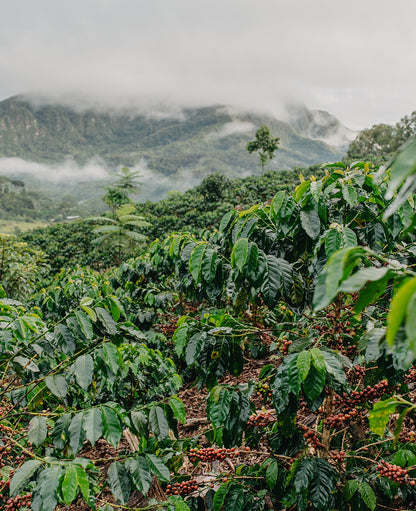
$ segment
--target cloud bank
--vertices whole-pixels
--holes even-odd
[[[76,97],[98,104],[128,107],[136,103],[172,103],[182,106],[201,106],[215,103],[261,110],[276,114],[286,102],[301,101],[310,107],[328,110],[352,128],[368,126],[376,122],[394,122],[415,108],[416,58],[413,50],[416,3],[411,0],[352,0],[348,2],[292,0],[204,0],[197,2],[190,0],[116,0],[75,0],[63,3],[52,0],[21,0],[3,5],[0,23],[0,66],[2,74],[0,98],[20,93],[34,93],[61,98]]]

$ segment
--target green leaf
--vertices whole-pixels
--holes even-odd
[[[169,503],[169,511],[174,511],[172,510],[179,511],[191,511],[191,509],[183,499],[182,497],[177,496],[173,495],[175,496],[169,496],[168,501]],[[175,507],[173,508],[170,505],[171,504]]]
[[[299,373],[299,374],[301,381],[305,380],[310,370],[312,357],[310,352],[308,351],[302,351],[298,356],[296,362]]]
[[[131,487],[129,473],[123,464],[116,462],[112,462],[108,470],[107,479],[111,492],[119,503],[123,505],[127,504],[130,496],[131,491]]]
[[[175,351],[178,356],[181,356],[186,345],[188,337],[188,333],[189,329],[188,325],[185,323],[175,330],[175,331],[172,339],[175,345]]]
[[[343,491],[344,496],[347,501],[349,501],[356,492],[358,489],[359,484],[358,480],[353,479],[355,480],[348,480],[344,486]]]
[[[37,447],[42,444],[45,440],[47,436],[47,429],[46,418],[42,416],[36,416],[31,419],[28,425],[28,439],[33,445]]]
[[[416,352],[416,293],[414,293],[409,300],[406,311],[405,329],[408,346],[415,354]]]
[[[216,275],[217,269],[219,262],[218,256],[216,252],[209,247],[205,252],[202,260],[201,267],[201,273],[204,280],[210,285],[214,280]]]
[[[380,401],[374,404],[373,409],[370,411],[369,416],[370,429],[376,434],[380,436],[384,436],[385,429],[390,418],[391,414],[395,413],[397,402],[394,398],[391,398],[386,400]]]
[[[393,197],[394,192],[403,184],[408,177],[416,173],[416,140],[413,140],[400,151],[396,155],[390,166],[390,177],[389,188],[386,194],[386,199],[389,200]],[[395,210],[394,208],[388,213],[392,214]],[[384,217],[388,217],[386,213]]]
[[[78,473],[76,469],[77,467],[71,464],[66,468],[62,483],[61,489],[64,502],[68,505],[77,497],[78,491]]]
[[[249,242],[248,238],[241,238],[234,244],[231,256],[231,262],[233,266],[235,266],[242,272],[244,266],[247,260],[249,249],[248,251],[249,246]]]
[[[300,218],[302,227],[310,238],[315,239],[319,236],[320,232],[320,219],[318,213],[314,210],[300,210]]]
[[[321,352],[318,348],[312,348],[310,351],[312,358],[312,363],[316,370],[321,373],[324,374],[326,373],[326,365],[324,357]]]
[[[186,423],[186,414],[185,407],[183,403],[180,398],[176,396],[172,396],[169,401],[169,403],[173,413],[177,420],[184,424]]]
[[[224,508],[228,510],[238,511],[242,511],[244,507],[245,498],[244,497],[244,489],[240,486],[232,486],[226,494],[224,504]]]
[[[55,424],[54,428],[52,432],[52,438],[54,445],[56,449],[63,449],[67,443],[69,438],[69,434],[68,429],[71,422],[71,417],[72,417],[70,413],[66,413],[60,417]]]
[[[103,345],[103,358],[105,363],[116,376],[120,370],[123,369],[123,362],[122,357],[116,345],[111,342],[105,342]]]
[[[218,386],[211,390],[208,398],[207,409],[207,413],[212,423],[215,428],[219,428],[224,422],[230,411],[231,401],[231,397],[229,391],[225,389]],[[219,389],[219,395],[216,397],[216,393]],[[218,397],[218,399],[214,398]]]
[[[152,476],[146,459],[142,456],[139,456],[135,458],[130,458],[126,461],[125,466],[129,472],[133,483],[137,489],[146,495],[151,485]]]
[[[375,510],[377,505],[376,496],[373,490],[369,484],[365,482],[360,482],[358,489],[361,496],[365,504],[371,511]]]
[[[81,448],[83,444],[85,437],[85,432],[83,428],[83,418],[84,412],[82,411],[74,415],[72,419],[68,429],[69,434],[70,446],[75,456]]]
[[[41,465],[41,462],[38,460],[28,460],[20,467],[16,471],[10,482],[10,495],[15,496],[19,493],[30,480],[37,470]]]
[[[62,476],[63,468],[61,465],[51,465],[43,470],[39,475],[37,479],[37,483],[35,495],[39,496],[42,504],[39,511],[54,511],[58,503],[58,498],[57,494]]]
[[[85,336],[88,340],[92,340],[93,336],[93,327],[91,321],[86,314],[82,311],[77,310],[76,312],[75,310],[75,315],[81,330]]]
[[[341,244],[341,237],[339,233],[336,229],[330,229],[325,238],[325,250],[327,258],[329,259],[333,253],[334,253],[340,248]]]
[[[392,271],[387,267],[383,267],[379,268],[375,267],[370,267],[368,268],[360,269],[344,281],[340,286],[340,291],[351,293],[356,292],[362,289],[367,282],[372,281],[377,281],[383,279],[389,271]]]
[[[348,227],[343,227],[341,234],[342,247],[354,247],[358,245],[357,238],[357,237],[354,231]]]
[[[285,191],[283,190],[279,190],[281,191],[277,192],[272,201],[271,206],[271,211],[272,217],[274,222],[277,222],[278,218],[278,213],[280,210],[285,200]]]
[[[113,409],[108,406],[101,406],[101,415],[103,430],[103,435],[106,440],[116,449],[119,441],[120,441],[122,434],[122,430],[119,419],[116,413]]]
[[[100,307],[96,307],[95,311],[100,321],[103,325],[105,329],[108,334],[113,335],[117,334],[117,327],[116,323],[113,318],[107,311],[106,309]]]
[[[84,391],[87,391],[89,386],[92,382],[94,370],[94,362],[90,354],[82,355],[78,357],[73,365],[73,371],[78,384]]]
[[[357,193],[354,187],[350,184],[346,184],[342,186],[342,194],[344,199],[350,206],[354,206],[356,204],[357,200]]]
[[[169,432],[169,426],[163,410],[160,406],[154,406],[150,411],[149,416],[149,420],[151,428],[158,440],[162,440],[168,438]]]
[[[275,303],[275,300],[279,290],[281,282],[281,274],[278,260],[275,256],[268,254],[265,258],[265,271],[263,275],[263,283],[261,289],[262,294],[264,299],[266,303],[269,307],[273,307]]]
[[[160,480],[166,482],[170,480],[170,474],[169,470],[163,462],[153,454],[146,454],[146,458],[149,467],[152,473]]]
[[[214,511],[220,511],[223,509],[224,501],[229,489],[229,486],[225,484],[222,484],[216,492],[213,501],[213,507]]]
[[[101,413],[98,408],[92,408],[84,411],[83,421],[82,425],[86,435],[86,439],[90,441],[91,445],[94,446],[97,440],[101,437],[102,433],[102,424]]]
[[[186,347],[186,361],[187,365],[192,365],[197,359],[203,348],[205,344],[206,338],[206,332],[197,332],[190,338]]]
[[[321,352],[324,358],[327,372],[339,383],[342,385],[346,385],[347,383],[345,372],[342,364],[335,354],[330,352],[325,349],[322,349]]]
[[[272,461],[268,466],[266,470],[266,482],[271,492],[273,490],[276,485],[278,477],[279,469],[278,465],[276,461]]]
[[[199,282],[199,276],[201,272],[202,261],[207,247],[207,243],[201,243],[197,245],[192,251],[191,256],[189,262],[189,269],[193,278],[195,282]]]
[[[325,386],[325,382],[326,380],[325,375],[318,371],[312,366],[303,384],[303,389],[308,398],[313,401],[320,395],[323,390]]]
[[[389,345],[392,346],[398,331],[406,314],[408,303],[413,295],[416,291],[416,277],[405,282],[394,295],[390,305],[390,310],[387,317],[387,322],[386,339]]]
[[[56,396],[60,398],[65,398],[66,394],[67,396],[68,385],[64,376],[57,374],[58,375],[47,376],[45,379],[45,383],[49,390]]]

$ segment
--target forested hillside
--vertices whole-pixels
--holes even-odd
[[[185,195],[175,194],[161,203],[136,204],[131,200],[139,176],[125,168],[103,197],[110,212],[87,223],[56,225],[57,232],[39,231],[25,242],[9,236],[0,236],[0,453],[0,505],[6,510],[119,510],[247,511],[271,509],[300,511],[414,509],[416,505],[415,357],[416,251],[414,198],[411,191],[416,179],[416,140],[398,153],[387,171],[365,162],[331,164],[299,174],[295,184],[282,181],[278,173],[233,182],[220,175],[211,176]],[[96,261],[86,260],[90,250],[81,240],[96,246]],[[65,253],[58,229],[69,242]],[[64,269],[54,272],[55,258]]]
[[[335,161],[341,157],[349,141],[349,132],[335,118],[323,111],[318,115],[302,106],[293,111],[286,121],[253,113],[232,113],[224,107],[218,106],[163,113],[151,110],[147,113],[121,112],[106,113],[99,110],[81,110],[54,104],[38,104],[18,96],[0,102],[0,156],[21,158],[28,161],[55,163],[70,158],[81,164],[98,157],[109,169],[120,165],[133,166],[145,160],[149,169],[164,175],[179,175],[183,172],[201,178],[213,172],[220,172],[232,177],[257,173],[257,162],[244,149],[247,140],[261,124],[266,124],[281,137],[281,148],[275,162],[277,168],[287,169],[296,166],[307,166],[325,161]],[[332,146],[324,141],[332,136],[336,143]]]

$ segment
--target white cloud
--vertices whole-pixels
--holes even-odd
[[[275,114],[286,101],[300,101],[311,107],[328,110],[353,128],[383,121],[393,122],[415,108],[416,58],[412,50],[416,4],[413,0],[351,0],[344,2],[329,0],[207,0],[194,1],[188,0],[78,0],[64,3],[53,0],[20,0],[3,5],[0,26],[0,67],[2,71],[1,97],[32,91],[57,96],[82,95],[95,102],[128,107],[133,103],[161,102],[187,106],[219,104],[267,110]]]

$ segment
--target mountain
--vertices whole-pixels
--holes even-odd
[[[173,177],[180,175],[199,180],[211,172],[221,172],[231,177],[258,173],[257,158],[246,151],[245,144],[253,138],[256,129],[262,124],[269,126],[273,135],[281,138],[280,148],[274,160],[269,164],[269,168],[284,168],[303,167],[326,161],[336,161],[344,154],[347,129],[340,124],[338,120],[326,112],[311,111],[304,107],[292,108],[285,120],[249,112],[234,112],[222,106],[215,106],[162,112],[108,111],[90,108],[81,110],[57,104],[36,102],[20,96],[16,96],[0,102],[0,157],[16,157],[27,161],[51,164],[71,159],[80,166],[96,158],[106,167],[110,169],[121,165],[126,166],[144,165],[154,174]]]

